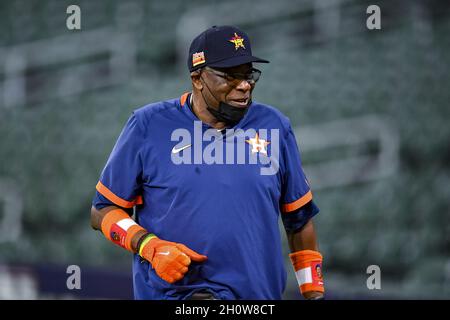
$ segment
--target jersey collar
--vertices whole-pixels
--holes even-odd
[[[189,106],[190,100],[189,102],[192,93],[190,92],[186,92],[181,95],[180,100],[180,104],[182,108],[187,114],[189,114],[190,118],[196,121],[200,121]],[[247,121],[252,108],[250,107],[253,105],[250,105],[249,109],[243,119],[234,127],[233,126],[234,129],[241,128]],[[203,127],[207,127],[210,128],[210,126],[202,122],[203,126]]]

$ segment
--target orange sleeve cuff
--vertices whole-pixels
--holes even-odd
[[[284,204],[281,209],[283,213],[288,213],[296,210],[300,208],[312,200],[312,193],[313,192],[309,191],[307,193],[295,201],[290,203]]]
[[[131,201],[128,201],[119,197],[116,195],[104,185],[103,185],[101,181],[99,181],[96,186],[96,190],[106,198],[110,201],[119,206],[125,208],[131,208],[137,205],[143,204],[142,196],[138,196],[135,200]]]

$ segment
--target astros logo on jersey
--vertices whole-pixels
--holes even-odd
[[[255,138],[251,138],[248,140],[244,140],[251,145],[252,145],[252,153],[260,152],[261,153],[267,155],[267,153],[266,146],[271,143],[263,139],[259,139],[259,137],[258,133],[256,133]]]
[[[235,50],[236,50],[241,47],[245,49],[244,43],[244,39],[235,33],[234,32],[234,37],[232,37],[229,41],[235,45]]]

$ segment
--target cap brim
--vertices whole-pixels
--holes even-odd
[[[244,55],[242,56],[238,56],[223,60],[213,63],[207,63],[208,66],[213,67],[226,68],[238,66],[244,64],[255,62],[262,63],[269,63],[269,61],[267,60],[252,56]]]

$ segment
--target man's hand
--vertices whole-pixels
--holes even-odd
[[[183,278],[185,273],[188,271],[188,266],[190,265],[191,261],[200,262],[207,260],[206,256],[199,254],[182,244],[168,241],[162,240],[153,235],[150,235],[143,241],[139,248],[139,255],[150,262],[156,273],[164,280],[170,283],[173,283]]]

